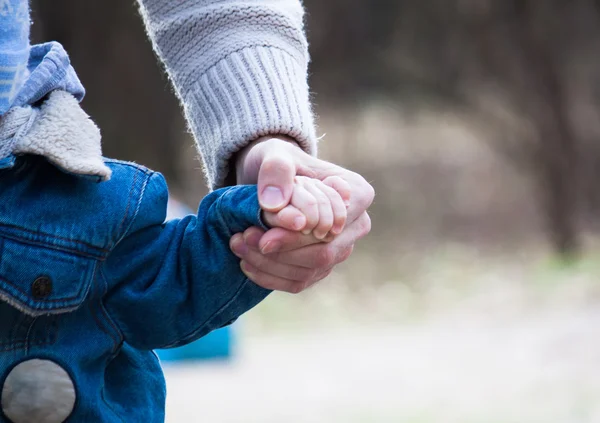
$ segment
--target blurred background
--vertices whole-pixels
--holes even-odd
[[[363,174],[378,192],[372,208],[373,233],[358,244],[351,259],[320,285],[298,296],[276,294],[241,319],[235,328],[235,347],[229,360],[165,364],[168,386],[168,422],[366,422],[458,422],[505,423],[600,422],[600,303],[598,231],[600,227],[600,2],[596,0],[353,0],[305,0],[311,55],[311,85],[321,133],[326,134],[320,145],[320,156]],[[102,128],[105,155],[145,164],[167,176],[172,195],[193,210],[205,193],[201,165],[167,79],[152,52],[133,2],[115,0],[91,1],[34,1],[34,39],[62,41],[87,90],[84,107]]]

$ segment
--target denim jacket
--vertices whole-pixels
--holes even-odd
[[[205,197],[196,215],[165,222],[168,193],[164,178],[159,174],[135,164],[106,159],[104,164],[110,171],[110,179],[78,175],[47,157],[25,154],[0,160],[0,353],[1,421],[53,423],[62,422],[164,422],[165,382],[154,349],[181,346],[232,322],[267,296],[269,292],[248,280],[239,269],[239,260],[228,250],[229,237],[251,226],[262,226],[255,186],[239,186],[217,190]]]

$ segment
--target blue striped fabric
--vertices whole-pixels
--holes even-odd
[[[0,0],[0,115],[7,111],[12,105],[19,91],[24,84],[27,77],[27,63],[29,55],[29,42],[30,24],[28,0]]]

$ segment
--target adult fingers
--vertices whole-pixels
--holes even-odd
[[[242,260],[240,266],[243,273],[251,280],[258,285],[266,289],[277,291],[281,291],[296,294],[305,290],[319,281],[326,277],[331,273],[332,269],[328,269],[318,274],[316,277],[309,281],[296,281],[278,277],[266,272],[260,270],[252,265],[248,262]]]
[[[261,272],[280,278],[292,281],[309,283],[314,280],[318,273],[317,270],[298,266],[280,263],[267,255],[263,255],[259,251],[249,247],[243,254],[238,254],[234,249],[234,253],[241,259]]]
[[[315,269],[329,268],[344,261],[349,257],[353,250],[355,243],[369,232],[371,227],[371,220],[366,212],[358,219],[345,227],[347,228],[330,243],[316,243],[297,248],[292,250],[269,254],[276,262]],[[267,232],[261,239],[259,245],[261,245]]]
[[[259,202],[263,210],[271,212],[276,212],[280,210],[288,204],[294,190],[294,178],[296,175],[296,167],[294,159],[287,149],[279,148],[274,148],[266,152],[259,169],[257,181]]]

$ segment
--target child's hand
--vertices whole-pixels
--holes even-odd
[[[270,227],[280,227],[294,231],[301,231],[305,234],[313,234],[317,239],[324,240],[327,236],[327,242],[343,231],[347,216],[347,206],[350,195],[350,185],[340,177],[330,177],[322,181],[312,178],[296,175],[293,193],[289,204],[277,213],[263,211],[263,218]]]

